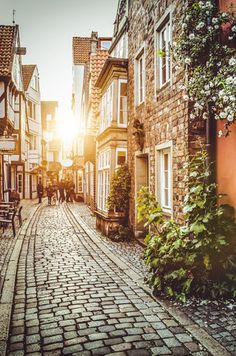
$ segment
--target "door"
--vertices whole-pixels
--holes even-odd
[[[17,173],[17,190],[20,195],[20,199],[23,199],[23,173]]]
[[[135,193],[136,199],[135,199],[137,202],[137,195],[139,191],[142,187],[150,185],[149,184],[149,164],[148,155],[147,154],[140,156],[136,156],[135,175],[135,189],[136,195]],[[137,207],[135,210],[135,233],[137,237],[141,236],[143,235],[145,231],[143,222],[138,222],[137,219]],[[136,207],[136,203],[135,201],[135,205]]]

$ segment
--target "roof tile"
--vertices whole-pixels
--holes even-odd
[[[75,65],[78,64],[83,64],[88,62],[89,60],[91,48],[91,38],[83,37],[73,37],[73,62]]]
[[[24,65],[23,64],[22,69],[23,81],[24,89],[26,92],[28,88],[34,71],[36,66],[37,65]]]
[[[11,74],[11,70],[13,58],[13,52],[14,40],[17,29],[17,27],[15,26],[8,26],[0,25],[0,75],[6,76]]]

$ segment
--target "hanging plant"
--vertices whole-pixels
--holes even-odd
[[[190,119],[207,119],[213,114],[215,119],[220,120],[226,120],[226,127],[236,120],[236,51],[233,45],[236,38],[236,19],[233,13],[229,12],[220,12],[217,7],[215,0],[207,1],[189,0],[184,10],[181,21],[182,27],[180,35],[176,43],[174,43],[174,51],[176,56],[176,60],[181,63],[185,67],[187,74],[187,79],[180,89],[186,90],[182,98],[190,103]],[[228,34],[224,45],[222,40],[224,31]],[[225,136],[230,132],[226,129]],[[220,136],[224,133],[220,132]]]

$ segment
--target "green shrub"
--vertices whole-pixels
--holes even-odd
[[[150,283],[155,292],[164,292],[167,296],[174,297],[185,302],[187,296],[194,294],[200,296],[216,298],[225,296],[236,297],[236,226],[232,212],[227,206],[219,207],[215,184],[209,183],[210,169],[206,164],[207,152],[203,149],[190,159],[189,170],[188,193],[184,201],[184,211],[186,223],[182,226],[171,220],[167,220],[160,207],[154,195],[148,193],[148,189],[143,187],[139,193],[138,204],[138,215],[140,220],[144,220],[150,231],[146,238],[147,247],[145,253],[145,261],[151,274]]]
[[[119,167],[112,177],[111,184],[110,192],[107,200],[107,204],[108,208],[117,212],[122,212],[126,214],[127,216],[129,208],[129,203],[131,184],[131,179],[129,171],[127,165],[121,165],[123,166]]]

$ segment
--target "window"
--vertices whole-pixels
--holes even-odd
[[[37,76],[33,76],[31,83],[31,87],[36,90],[38,89],[38,80]]]
[[[105,50],[109,50],[109,49],[111,45],[111,41],[101,41],[101,49]]]
[[[127,149],[117,149],[116,156],[117,157],[116,160],[116,165],[117,167],[122,165],[126,163],[127,159]]]
[[[144,50],[142,50],[140,54],[137,56],[136,61],[136,66],[135,64],[136,72],[136,104],[138,105],[145,101],[145,65],[144,54]]]
[[[94,194],[94,166],[91,162],[90,164],[90,195],[93,196]]]
[[[169,144],[167,144],[163,146],[165,147],[157,150],[157,193],[161,206],[164,212],[171,213],[172,209],[172,159],[171,148]],[[159,145],[162,146],[164,145]]]
[[[107,211],[107,208],[106,204],[110,189],[110,150],[109,150],[99,153],[98,160],[98,208],[103,211]]]
[[[89,194],[89,162],[86,162],[85,167],[85,172],[86,188],[86,194]]]
[[[111,123],[113,115],[112,111],[113,109],[113,83],[112,83],[102,97],[101,104],[101,122],[100,131],[102,131],[109,127]]]
[[[118,108],[119,112],[118,113],[118,125],[126,128],[128,120],[127,103],[127,81],[125,80],[120,80],[119,83],[119,90],[118,101],[119,99]]]
[[[19,193],[22,193],[23,189],[23,175],[22,174],[18,174],[18,184],[17,188],[19,189],[17,189]]]
[[[35,103],[34,103],[30,101],[28,101],[28,113],[30,118],[35,119],[36,117],[36,107]]]
[[[34,135],[30,135],[30,150],[36,150],[37,148],[37,137]]]
[[[127,33],[126,33],[122,35],[122,36],[116,45],[112,54],[113,57],[118,58],[127,58],[128,56],[128,37]]]
[[[162,86],[171,79],[171,57],[170,53],[171,47],[171,28],[170,21],[169,21],[158,31],[157,36],[157,54],[158,66],[157,64],[159,75],[159,80],[160,86]]]

